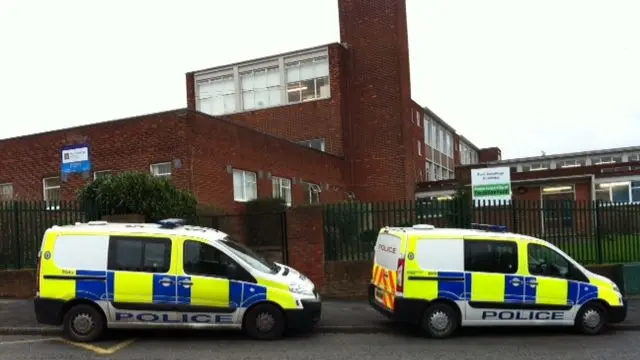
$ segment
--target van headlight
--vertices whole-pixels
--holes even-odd
[[[613,283],[612,286],[613,290],[619,293],[621,293],[619,287],[618,288],[617,284]]]
[[[306,287],[301,284],[293,284],[289,285],[289,290],[293,293],[304,295],[308,295],[312,296],[314,295],[311,289],[310,289]]]

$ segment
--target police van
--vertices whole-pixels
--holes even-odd
[[[105,329],[144,328],[241,329],[256,339],[275,339],[281,337],[286,329],[310,330],[318,322],[321,312],[321,300],[313,284],[309,279],[292,268],[279,263],[268,262],[221,231],[209,228],[189,226],[179,219],[167,219],[155,224],[93,222],[51,227],[45,232],[38,258],[36,293],[34,304],[37,320],[44,324],[63,326],[64,333],[71,341],[86,342],[99,339]]]
[[[380,230],[376,241],[374,261],[369,289],[369,301],[372,307],[396,321],[420,326],[427,336],[438,338],[450,337],[459,327],[472,326],[519,325],[571,326],[586,334],[598,334],[609,323],[623,322],[626,316],[627,305],[615,283],[604,277],[590,272],[561,250],[548,242],[537,238],[508,232],[503,225],[474,224],[472,229],[437,228],[431,225],[415,225],[411,227],[386,227]]]

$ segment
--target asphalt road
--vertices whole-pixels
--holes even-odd
[[[178,335],[174,334],[138,335],[137,339],[119,337],[87,347],[82,347],[53,338],[14,336],[0,337],[0,359],[24,360],[47,359],[51,360],[98,359],[215,359],[322,359],[386,359],[395,358],[428,360],[433,359],[477,360],[522,359],[543,360],[547,359],[578,360],[600,359],[633,360],[640,358],[640,332],[620,332],[591,337],[554,332],[537,331],[533,333],[524,333],[505,331],[464,333],[457,337],[442,341],[424,339],[410,333],[378,335],[320,334],[300,336],[274,342],[257,342],[235,334],[222,335],[214,333]]]

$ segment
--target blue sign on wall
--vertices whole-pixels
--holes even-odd
[[[87,144],[78,144],[76,145],[71,145],[63,147],[61,153],[61,171],[63,175],[66,175],[74,173],[88,173],[91,169],[91,165],[89,147]]]

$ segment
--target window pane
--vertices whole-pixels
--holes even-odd
[[[278,86],[279,87],[281,83],[280,78],[280,72],[278,68],[271,68],[273,69],[269,69],[267,82],[267,86],[270,87]]]
[[[624,203],[629,202],[629,187],[628,185],[625,185],[621,186],[615,186],[611,188],[612,201],[615,202],[620,202]]]
[[[243,172],[239,170],[234,170],[233,173],[233,182],[234,196],[234,200],[243,200],[245,196],[244,191],[244,185]]]
[[[315,67],[313,62],[309,60],[303,62],[301,62],[299,67],[300,71],[300,80],[307,80],[316,78],[315,73]]]
[[[286,80],[288,83],[293,82],[298,82],[300,79],[300,70],[298,66],[294,65],[289,65],[286,69]]]
[[[635,202],[640,202],[640,188],[636,188],[632,189],[632,201]]]
[[[323,58],[325,59],[319,60],[319,59],[315,61],[314,71],[315,77],[328,77],[329,75],[329,65],[328,58]]]
[[[13,185],[11,184],[3,184],[1,185],[0,186],[0,201],[12,200],[13,198]]]
[[[609,189],[607,187],[606,189],[600,190],[596,190],[596,200],[609,202],[611,200],[610,197]]]
[[[255,99],[255,107],[257,108],[261,108],[269,106],[269,94],[268,90],[264,89],[260,89],[262,90],[256,90],[254,91]]]
[[[228,267],[232,260],[224,253],[210,245],[194,241],[186,241],[184,244],[184,257],[183,264],[185,273],[192,275],[210,276],[213,277],[227,278],[229,274]]]
[[[569,262],[558,253],[548,247],[536,244],[528,244],[528,262],[529,272],[533,275],[547,276],[565,278],[569,275]]]
[[[114,258],[109,260],[110,264],[113,261],[114,266],[110,266],[110,270],[137,271],[142,271],[142,265],[141,263],[143,247],[142,241],[135,239],[117,239],[112,237],[110,241],[114,243],[112,245],[115,249],[112,253]]]
[[[302,98],[301,95],[302,83],[298,82],[287,83],[288,102],[300,102]]]
[[[301,82],[301,87],[300,89],[301,93],[302,101],[312,100],[316,98],[316,95],[315,82],[312,78],[312,80],[306,80]]]
[[[330,90],[328,82],[328,77],[322,77],[316,79],[317,98],[326,98],[330,96]]]
[[[515,242],[466,240],[465,243],[465,271],[473,271],[495,273],[516,273],[518,264],[517,246]]]
[[[254,93],[255,92],[250,91],[248,92],[243,92],[243,105],[244,109],[251,109],[255,108]]]
[[[157,269],[162,270],[169,268],[165,262],[165,253],[168,248],[165,244],[159,243],[149,242],[145,244],[144,267],[148,269]]]
[[[269,105],[273,106],[280,105],[281,103],[281,88],[279,87],[277,88],[273,88],[268,90],[268,101]]]
[[[253,73],[253,88],[256,89],[265,89],[267,86],[267,73],[266,69],[262,70],[258,70]]]

